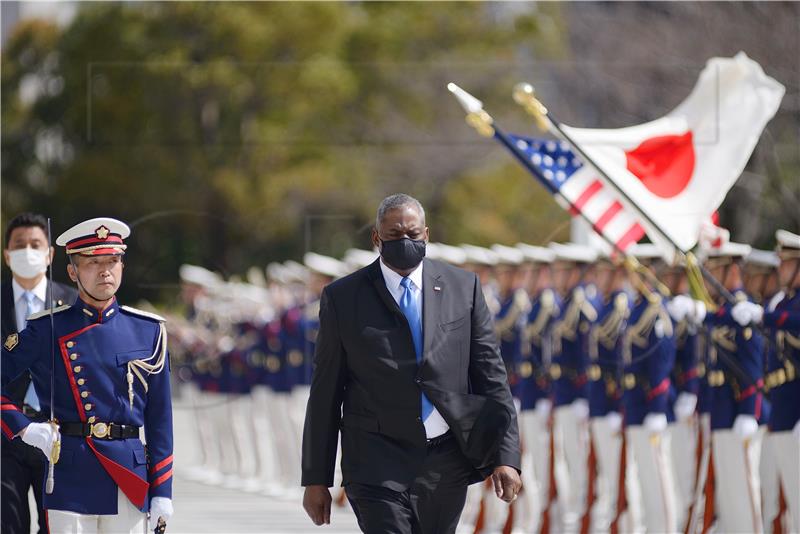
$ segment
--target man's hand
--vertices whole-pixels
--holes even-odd
[[[497,497],[508,503],[512,502],[516,497],[522,487],[522,483],[519,475],[515,468],[507,466],[499,466],[494,469],[492,476],[495,492]]]
[[[41,450],[45,456],[49,459],[54,443],[60,439],[58,428],[48,422],[31,423],[19,434],[22,441]]]
[[[315,525],[330,524],[331,507],[332,499],[331,495],[327,487],[322,485],[310,485],[305,488],[303,500],[303,507]]]

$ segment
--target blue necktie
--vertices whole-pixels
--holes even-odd
[[[32,380],[28,386],[23,402],[38,412],[41,409],[40,404],[33,385]],[[29,291],[23,291],[23,297],[26,302],[26,309],[25,320],[22,328],[24,329],[27,323],[28,317],[37,311],[34,308],[34,300],[35,296],[33,292]]]
[[[404,289],[399,305],[409,324],[415,349],[417,362],[421,363],[423,352],[423,346],[422,325],[419,310],[414,301],[411,288],[411,282],[409,278],[405,277],[401,279],[401,285]],[[423,423],[433,411],[433,406],[424,394],[421,395],[422,407],[422,412],[421,414]]]

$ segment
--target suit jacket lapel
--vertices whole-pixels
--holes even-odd
[[[17,331],[15,308],[13,297],[13,291],[11,282],[2,284],[1,300],[2,308],[2,336],[4,340],[8,335]]]
[[[441,274],[438,270],[436,264],[427,259],[424,260],[423,275],[423,293],[422,297],[423,319],[423,362],[427,360],[429,356],[433,341],[436,335],[436,329],[440,323],[440,319],[442,303],[442,297],[444,285],[441,279]]]
[[[382,274],[379,263],[380,259],[378,259],[370,265],[369,275],[376,290],[381,299],[390,311],[397,314],[405,321],[405,316],[392,296],[389,292]]]

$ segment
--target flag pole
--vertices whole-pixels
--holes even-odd
[[[622,250],[617,243],[608,238],[585,213],[559,191],[526,156],[506,134],[496,126],[493,119],[483,108],[482,102],[471,95],[451,81],[446,88],[454,95],[467,113],[466,122],[477,130],[479,134],[485,137],[493,137],[508,149],[515,158],[530,172],[537,177],[539,182],[552,194],[562,201],[568,207],[571,212],[579,215],[591,226],[592,230],[604,240],[616,253],[625,258],[626,265],[631,269],[641,274],[643,268],[636,258]],[[662,283],[653,277],[649,277],[651,282],[662,295],[668,295],[669,291]]]
[[[521,83],[516,85],[513,91],[513,99],[524,108],[527,113],[531,115],[541,130],[549,131],[569,143],[573,149],[584,161],[590,165],[622,196],[653,229],[678,252],[686,258],[689,265],[688,256],[692,253],[683,250],[647,214],[642,211],[630,197],[572,138],[561,128],[560,124],[544,105],[537,99],[532,85],[527,83]],[[714,287],[715,291],[725,298],[730,303],[736,302],[735,296],[726,288],[699,262],[694,262],[704,278]]]

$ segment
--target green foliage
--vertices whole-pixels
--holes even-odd
[[[439,240],[512,242],[545,234],[556,225],[549,199],[521,171],[474,173],[468,152],[497,150],[468,129],[457,106],[443,88],[449,77],[467,74],[485,87],[511,75],[485,66],[508,63],[521,47],[534,46],[537,30],[532,13],[520,25],[496,20],[497,6],[474,3],[169,3],[95,3],[82,5],[77,17],[64,29],[39,21],[21,23],[2,52],[3,218],[30,208],[52,216],[56,233],[85,218],[107,214],[134,224],[128,258],[127,293],[157,299],[175,279],[180,262],[196,262],[227,273],[242,272],[249,266],[300,256],[307,247],[334,255],[351,246],[368,247],[368,227],[379,199],[401,188],[419,196],[441,228],[433,228]],[[24,85],[39,87],[34,98],[22,99]]]

